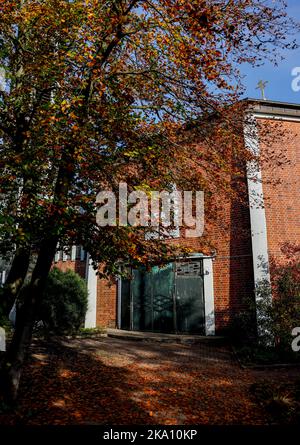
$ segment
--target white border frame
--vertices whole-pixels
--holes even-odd
[[[86,313],[85,322],[85,328],[95,328],[97,324],[96,322],[97,310],[97,285],[98,277],[94,269],[89,255],[87,255],[87,269],[86,276],[88,292],[88,308]]]
[[[213,262],[212,258],[204,257],[203,260],[203,267],[204,277],[203,281],[204,285],[204,294],[205,316],[205,336],[211,336],[215,335],[215,317],[214,298],[214,294],[213,271]]]
[[[204,304],[205,318],[205,336],[215,336],[215,319],[214,296],[213,269],[213,257],[208,257],[201,254],[193,254],[188,257],[190,259],[196,259],[203,260],[203,274],[204,272],[203,281]],[[121,278],[118,278],[117,291],[117,305],[118,303],[117,312],[117,325],[118,329],[121,329],[121,292],[122,282]]]

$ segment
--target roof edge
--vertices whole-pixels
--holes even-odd
[[[255,99],[251,98],[246,98],[241,100],[241,102],[245,102],[249,104],[249,111],[253,112],[259,116],[257,117],[275,117],[279,118],[281,117],[286,118],[290,117],[291,118],[300,118],[300,104],[277,101],[271,100]]]

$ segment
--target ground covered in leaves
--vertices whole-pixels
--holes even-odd
[[[299,375],[299,369],[258,371],[247,369],[241,369],[231,354],[230,348],[207,344],[189,345],[128,341],[121,339],[102,338],[98,339],[78,339],[54,342],[35,341],[32,347],[32,353],[25,370],[20,391],[20,398],[14,413],[0,413],[0,424],[52,425],[97,424],[119,425],[126,424],[237,424],[255,425],[268,424],[274,422],[268,411],[251,390],[255,384],[265,381],[277,383],[281,381],[296,381]]]

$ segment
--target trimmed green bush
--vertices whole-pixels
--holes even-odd
[[[37,320],[42,321],[44,330],[48,333],[52,333],[58,335],[63,335],[74,334],[82,327],[87,309],[88,297],[86,282],[76,273],[70,270],[65,273],[55,267],[50,273],[48,278],[43,300],[39,308]]]

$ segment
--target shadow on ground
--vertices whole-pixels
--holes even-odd
[[[29,424],[33,425],[58,424],[116,424],[123,423],[150,424],[152,419],[146,412],[133,401],[131,394],[135,388],[135,384],[126,384],[129,372],[124,368],[119,368],[107,366],[100,360],[96,358],[85,349],[73,348],[71,341],[66,343],[54,342],[45,344],[41,342],[35,342],[32,348],[32,354],[26,367],[22,380],[19,397],[19,401],[15,414],[0,415],[0,424]]]
[[[158,344],[104,338],[45,342],[37,341],[32,345],[30,358],[26,366],[22,381],[18,406],[14,413],[0,415],[0,424],[55,425],[96,424],[118,425],[127,424],[259,424],[268,424],[269,420],[266,412],[256,402],[249,390],[252,384],[267,377],[264,373],[256,373],[250,370],[242,370],[234,360],[228,347],[204,344],[196,345]],[[275,372],[267,374],[269,378],[277,379],[285,376]]]

